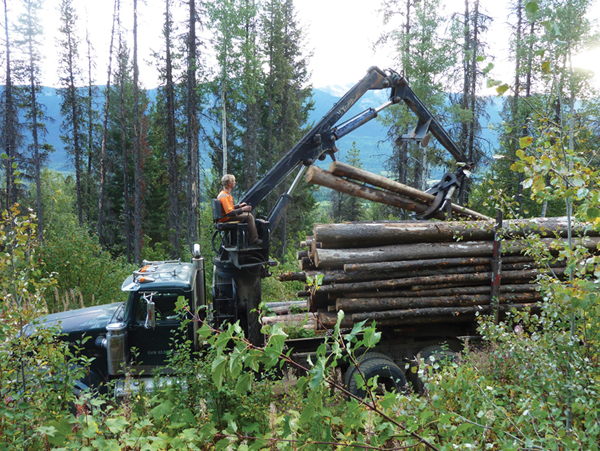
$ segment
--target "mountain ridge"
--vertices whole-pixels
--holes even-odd
[[[337,159],[343,159],[347,150],[351,148],[353,141],[360,152],[360,158],[363,168],[368,171],[378,173],[382,171],[385,160],[392,154],[392,144],[388,137],[386,128],[376,120],[372,120],[338,141],[337,146],[339,150],[337,154]],[[60,126],[62,119],[60,112],[60,99],[57,88],[43,87],[40,101],[46,108],[46,115],[55,119],[46,124],[48,133],[44,141],[53,146],[55,151],[50,154],[46,166],[57,171],[71,171],[72,167],[60,137]],[[309,113],[309,124],[312,125],[319,121],[352,86],[333,85],[319,88],[313,88],[314,109]],[[387,91],[368,91],[348,112],[343,119],[347,120],[366,109],[379,106],[387,100]],[[489,116],[488,123],[500,123],[501,100],[493,99],[487,109]],[[497,146],[499,139],[488,129],[487,123],[482,126],[482,137],[491,143],[491,148]],[[148,90],[149,98],[155,99],[156,89]],[[102,104],[103,96],[99,95],[96,101]],[[100,93],[103,86],[99,86]]]

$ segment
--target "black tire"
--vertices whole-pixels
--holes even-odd
[[[378,384],[379,388],[388,392],[401,392],[405,389],[406,383],[406,379],[402,370],[389,358],[379,358],[375,357],[364,361],[359,365],[360,371],[367,381],[378,375]],[[364,398],[366,394],[365,388],[358,388],[356,377],[360,377],[360,373],[356,368],[351,367],[352,372],[348,376],[348,382],[347,387],[349,392],[354,395],[359,397]]]
[[[392,358],[380,352],[368,351],[363,349],[361,353],[359,349],[359,352],[355,353],[355,360],[360,366],[364,362],[368,360],[373,358],[377,358],[390,361],[390,362],[394,363]],[[344,383],[347,388],[349,385],[350,379],[355,369],[355,365],[350,365],[344,374]]]

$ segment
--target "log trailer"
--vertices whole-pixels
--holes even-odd
[[[145,262],[144,267],[130,276],[121,287],[129,293],[127,302],[87,308],[50,315],[42,319],[41,326],[58,325],[66,341],[75,342],[86,336],[91,337],[83,344],[82,352],[93,359],[88,379],[81,381],[81,388],[102,386],[107,381],[116,380],[116,394],[123,394],[127,388],[124,370],[135,375],[134,384],[152,384],[151,371],[165,366],[173,333],[180,328],[181,318],[175,308],[178,301],[185,300],[202,321],[209,321],[217,327],[239,321],[249,341],[260,346],[263,342],[258,310],[261,299],[261,279],[270,276],[269,268],[277,263],[269,259],[270,237],[292,199],[292,193],[307,168],[329,155],[335,160],[336,141],[377,116],[384,108],[404,102],[418,118],[417,126],[410,133],[400,136],[399,140],[426,144],[431,133],[459,164],[457,173],[445,175],[440,183],[429,190],[435,197],[430,207],[421,216],[427,218],[438,215],[440,211],[450,212],[451,198],[465,176],[463,169],[470,167],[463,153],[411,89],[406,79],[395,72],[371,67],[363,79],[347,92],[333,107],[240,201],[255,207],[285,179],[296,170],[295,178],[288,191],[282,195],[266,219],[256,219],[261,246],[249,246],[247,225],[242,223],[219,222],[221,215],[220,203],[213,199],[213,215],[215,230],[213,245],[215,252],[212,286],[212,304],[208,306],[205,276],[205,263],[198,244],[194,248],[191,264],[178,261]],[[455,350],[460,347],[457,337],[471,333],[462,322],[448,328],[416,326],[402,331],[391,329],[385,332],[378,348],[362,357],[361,367],[366,376],[378,374],[394,388],[404,385],[403,362],[428,349],[440,353],[439,343],[446,342]],[[389,100],[377,108],[371,108],[343,123],[336,125],[344,115],[367,91],[384,89],[390,90]],[[289,340],[288,345],[297,359],[302,360],[315,351],[323,340],[318,338]],[[198,321],[189,324],[188,337],[196,352],[203,346],[197,339]],[[348,384],[352,385],[354,367],[346,371]]]

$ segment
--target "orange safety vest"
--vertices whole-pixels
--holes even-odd
[[[226,216],[234,210],[234,203],[233,196],[223,189],[219,194],[217,198],[220,201],[222,209],[222,213],[223,217],[218,221],[222,222],[226,222],[229,218]]]

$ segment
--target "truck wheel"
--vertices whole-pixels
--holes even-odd
[[[367,381],[377,376],[378,385],[377,394],[382,394],[385,392],[400,392],[404,390],[406,384],[406,380],[403,372],[391,359],[375,357],[364,361],[359,365],[360,370]],[[365,387],[359,388],[356,378],[361,376],[356,367],[352,366],[348,371],[352,373],[348,375],[348,382],[347,387],[349,392],[354,395],[359,397],[364,398],[366,394]]]
[[[393,359],[386,355],[380,352],[362,350],[361,353],[359,349],[355,355],[355,360],[360,366],[366,361],[373,358],[377,358],[389,361],[393,363]],[[351,365],[344,374],[344,383],[347,388],[349,386],[350,378],[356,367],[353,365]]]

